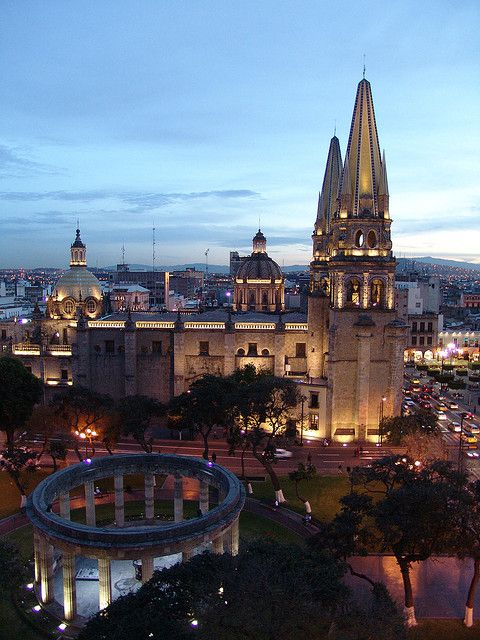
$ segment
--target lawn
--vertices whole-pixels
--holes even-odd
[[[20,495],[18,490],[10,476],[4,471],[0,471],[0,494],[2,498],[0,502],[0,519],[14,514],[20,510]],[[26,471],[21,474],[21,480],[27,488],[27,495],[36,487],[39,482],[49,475],[48,471],[40,470],[38,471]]]
[[[299,483],[299,494],[309,500],[312,510],[313,516],[321,520],[331,520],[339,509],[339,499],[350,491],[350,485],[346,476],[319,476],[314,479]],[[304,513],[305,509],[302,501],[298,500],[295,494],[295,483],[289,480],[288,476],[280,476],[280,483],[289,508],[300,513]],[[272,503],[274,499],[274,492],[271,481],[268,479],[264,482],[253,483],[254,497]]]
[[[417,627],[409,631],[408,636],[409,640],[480,640],[480,625],[478,622],[470,629],[465,628],[460,620],[449,620],[420,620]]]

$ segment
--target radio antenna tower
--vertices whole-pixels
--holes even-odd
[[[209,276],[208,275],[208,258],[209,248],[207,248],[207,249],[205,252],[205,277]]]
[[[155,237],[155,227],[153,224],[152,231],[152,271],[155,272],[155,257],[156,259],[155,252],[155,246],[156,242]]]

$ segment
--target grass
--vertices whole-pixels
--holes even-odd
[[[408,640],[480,640],[480,623],[477,622],[472,628],[468,629],[464,627],[461,620],[449,619],[444,620],[434,619],[419,620],[418,626],[408,632]]]
[[[18,490],[13,481],[6,471],[0,471],[0,494],[2,498],[0,502],[0,519],[10,516],[18,512],[20,508],[20,495]],[[29,472],[26,471],[21,474],[21,482],[27,487],[27,496],[36,487],[39,482],[49,475],[48,471],[40,470],[39,471]]]
[[[321,520],[331,520],[339,510],[339,499],[350,491],[350,485],[346,476],[326,476],[322,475],[299,484],[299,493],[309,501],[311,505],[313,516]],[[305,513],[304,503],[295,496],[295,483],[291,481],[285,475],[280,478],[280,483],[289,508],[300,513]],[[267,479],[264,483],[253,483],[254,497],[272,503],[274,499],[274,492],[271,481]]]

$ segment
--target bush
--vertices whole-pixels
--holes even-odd
[[[454,380],[454,376],[452,373],[448,373],[440,374],[442,373],[438,373],[433,376],[437,382],[444,384],[445,383],[450,383],[450,381]]]
[[[480,362],[473,362],[468,366],[473,370],[480,370]]]
[[[464,377],[468,375],[468,373],[467,369],[457,369],[456,371],[456,375],[462,377]]]
[[[454,366],[455,365],[451,364],[444,363],[443,368],[444,371],[452,371],[454,370]]]

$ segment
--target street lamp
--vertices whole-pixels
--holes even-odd
[[[300,446],[303,446],[303,439],[304,419],[304,404],[307,399],[302,393],[301,398],[301,423]]]
[[[386,396],[382,396],[380,403],[379,410],[379,445],[382,446],[383,442],[383,433],[381,425],[384,418],[384,404],[387,400]]]

